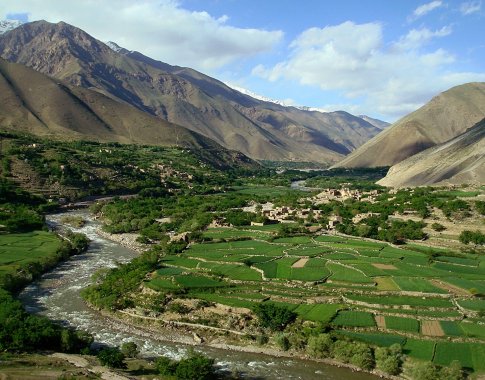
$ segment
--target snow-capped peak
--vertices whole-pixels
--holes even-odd
[[[1,20],[0,23],[0,34],[3,34],[11,30],[16,28],[21,25],[22,25],[22,22],[19,20]]]
[[[116,43],[112,41],[109,41],[105,43],[110,49],[116,52],[122,54],[126,54],[131,53],[134,51],[130,51],[120,46]]]
[[[114,42],[110,41],[109,41],[105,43],[107,44],[106,45],[114,51],[117,52],[119,52],[124,49]]]
[[[233,89],[239,92],[261,101],[273,103],[285,107],[293,107],[305,111],[313,111],[325,113],[329,111],[318,108],[303,106],[294,105],[291,101],[278,100],[266,97],[262,95],[257,94],[251,91],[241,87],[232,84],[227,82],[223,82],[228,86]]]

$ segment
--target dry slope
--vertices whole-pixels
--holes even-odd
[[[469,130],[447,142],[428,149],[409,158],[391,167],[386,177],[380,180],[377,184],[394,187],[406,187],[439,184],[481,184],[485,183],[485,119]]]
[[[206,155],[222,165],[227,161],[245,163],[250,161],[239,152],[230,152],[209,139],[185,128],[178,126],[145,113],[129,105],[117,102],[97,92],[66,84],[52,79],[27,67],[0,59],[0,128],[8,130],[31,133],[40,136],[66,140],[80,139],[104,142],[113,142],[185,147],[197,150],[204,150]]]
[[[440,94],[418,110],[406,116],[356,150],[340,162],[334,167],[368,167],[391,166],[407,158],[428,148],[447,141],[466,131],[485,117],[485,83],[469,83],[452,88]]]
[[[23,64],[45,74],[78,86],[95,90],[116,100],[125,102],[158,117],[200,133],[226,147],[237,150],[257,159],[335,162],[378,133],[379,129],[360,118],[344,112],[326,113],[305,111],[258,100],[232,89],[220,82],[194,70],[170,65],[157,61],[138,53],[116,48],[112,49],[81,30],[65,23],[51,24],[43,20],[25,24],[0,36],[0,56],[10,61]]]

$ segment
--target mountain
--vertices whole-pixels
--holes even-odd
[[[401,119],[353,152],[333,167],[368,167],[391,166],[407,158],[428,148],[447,141],[464,132],[485,117],[485,83],[469,83],[449,89],[437,96],[421,108]]]
[[[378,184],[393,187],[405,187],[438,184],[458,184],[469,183],[481,184],[485,183],[485,118],[483,120],[467,131],[445,143],[436,146],[423,151],[391,167],[386,177],[380,180]]]
[[[22,22],[18,20],[0,20],[0,35],[10,31],[16,28],[21,25],[22,25]]]
[[[377,119],[370,117],[366,115],[358,115],[359,117],[373,125],[381,130],[382,130],[390,126],[391,124],[387,122]]]
[[[23,64],[45,74],[77,86],[94,90],[116,100],[132,105],[145,112],[195,131],[230,149],[238,150],[255,159],[309,161],[328,163],[335,162],[377,134],[380,130],[362,119],[344,112],[325,113],[302,110],[256,99],[235,90],[217,80],[189,68],[172,66],[110,43],[111,48],[79,29],[65,23],[53,24],[43,21],[25,24],[0,37],[0,56],[10,61]]]
[[[153,145],[186,147],[200,153],[201,157],[211,161],[216,166],[253,165],[251,161],[241,153],[227,150],[211,140],[199,134],[143,112],[127,104],[120,103],[97,92],[54,80],[45,75],[19,64],[10,63],[0,58],[0,129],[16,132],[24,132],[43,137],[65,140],[85,140]]]

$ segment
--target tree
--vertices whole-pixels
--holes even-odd
[[[111,348],[107,348],[100,350],[97,356],[98,359],[103,366],[107,366],[111,368],[126,368],[126,364],[124,363],[125,355],[116,347]]]
[[[431,362],[415,362],[410,365],[409,371],[410,377],[414,380],[433,380],[440,379],[440,372],[436,366]]]
[[[274,331],[279,331],[284,330],[287,325],[293,322],[296,318],[297,314],[284,306],[279,306],[273,303],[264,302],[255,306],[254,311],[257,316],[258,316],[260,325],[269,328]]]
[[[126,342],[121,345],[121,351],[126,357],[133,358],[137,357],[137,356],[139,353],[138,347],[136,343],[129,341],[131,342]]]
[[[183,359],[179,362],[175,371],[176,378],[182,380],[208,380],[213,379],[215,374],[214,367],[214,359],[210,358],[198,353],[191,353],[187,358]]]
[[[394,344],[388,348],[384,347],[379,347],[375,349],[375,355],[376,367],[380,370],[384,372],[392,375],[396,375],[400,372],[400,368],[402,364],[402,347],[398,344]]]
[[[460,362],[453,360],[448,367],[443,367],[441,368],[439,376],[440,380],[462,380],[464,377],[463,371]]]

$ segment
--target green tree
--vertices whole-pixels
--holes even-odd
[[[214,366],[214,359],[210,358],[198,353],[191,353],[187,358],[183,359],[179,362],[175,371],[176,378],[180,380],[208,380],[213,379],[215,375]]]
[[[129,341],[131,342],[126,342],[121,345],[121,351],[126,357],[130,358],[134,358],[138,356],[139,352],[138,347],[136,343]]]
[[[296,318],[297,314],[286,307],[277,305],[273,303],[267,302],[262,302],[255,306],[253,310],[259,319],[260,326],[269,328],[274,331],[278,331],[284,330],[287,325],[293,322]]]
[[[100,362],[103,366],[107,366],[111,368],[126,368],[125,359],[125,355],[116,347],[111,348],[107,348],[103,349],[98,352],[97,357]]]

